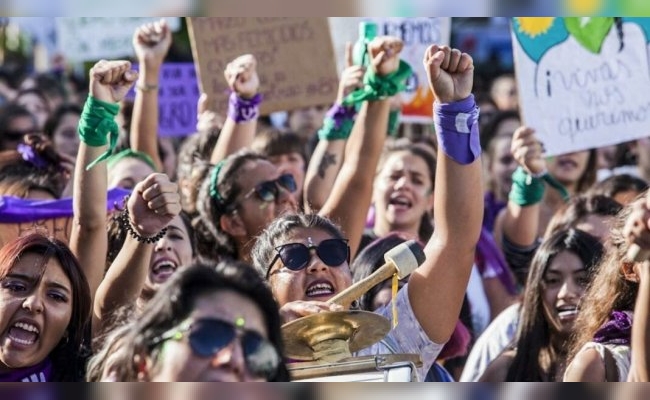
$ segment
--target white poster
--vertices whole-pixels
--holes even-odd
[[[61,17],[56,19],[57,46],[59,50],[69,61],[92,61],[104,58],[109,59],[134,55],[132,40],[135,29],[144,23],[157,21],[161,18],[143,17],[117,17],[113,18],[93,17]],[[179,30],[181,22],[179,17],[167,17],[166,19],[172,31]]]
[[[377,36],[386,35],[402,38],[405,46],[401,54],[401,58],[410,64],[413,69],[414,73],[409,81],[407,90],[401,94],[402,108],[401,122],[431,123],[433,116],[433,97],[430,91],[425,70],[422,62],[425,50],[432,44],[446,45],[450,43],[451,17],[397,17],[375,18],[345,17],[329,17],[332,36],[339,72],[345,67],[345,42],[355,43],[358,38],[358,26],[361,21],[368,21],[375,22],[378,26]]]
[[[650,73],[648,53],[649,47],[650,20],[643,18],[580,17],[566,18],[547,17],[543,18],[522,17],[512,20],[514,54],[521,110],[525,124],[535,129],[549,156],[621,143],[650,135]]]

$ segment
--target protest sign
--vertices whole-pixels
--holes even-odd
[[[228,98],[228,88],[224,75],[225,66],[237,57],[244,54],[253,54],[257,60],[257,71],[260,78],[261,90],[264,99],[260,110],[263,116],[275,111],[287,110],[316,105],[326,105],[334,102],[338,86],[338,79],[327,18],[284,17],[280,18],[260,17],[238,18],[197,17],[187,19],[194,58],[197,66],[201,90],[209,95],[212,103],[210,107],[222,115],[226,115]]]
[[[378,27],[377,35],[386,35],[398,37],[403,40],[405,46],[401,54],[401,58],[410,64],[414,72],[408,83],[407,90],[401,94],[402,109],[401,122],[424,123],[431,124],[433,116],[433,96],[430,90],[426,73],[422,62],[425,50],[432,44],[448,45],[450,41],[451,23],[451,17],[413,17],[409,18],[397,17],[374,18],[340,17],[330,17],[329,21],[332,33],[332,37],[340,71],[344,68],[345,42],[354,43],[358,38],[358,26],[361,21],[370,21],[376,23]]]
[[[36,43],[43,44],[50,54],[57,52],[56,51],[56,25],[55,18],[49,17],[11,17],[10,22],[17,24],[20,29],[30,35]]]
[[[196,71],[193,63],[165,63],[161,68],[158,93],[159,125],[158,132],[160,136],[183,136],[196,132],[197,116],[197,103],[200,95],[197,82]],[[132,101],[135,97],[135,90],[133,87],[126,97]],[[137,70],[139,65],[135,64],[133,68]]]
[[[522,17],[512,20],[513,47],[521,111],[525,124],[535,129],[549,156],[621,143],[650,135],[650,72],[648,55],[650,36],[650,20],[639,18],[588,17],[563,18],[547,17],[542,18]]]
[[[104,58],[109,59],[135,55],[131,41],[136,28],[146,23],[158,21],[161,18],[143,17],[117,17],[113,18],[95,17],[58,17],[56,21],[56,33],[58,50],[65,55],[67,60],[74,61],[92,61]],[[166,19],[172,31],[180,29],[180,17],[167,17]]]
[[[57,200],[34,200],[0,196],[0,247],[17,238],[33,233],[37,233],[58,239],[65,243],[69,242],[72,226],[73,210],[71,197]],[[116,205],[122,206],[122,200],[130,191],[118,188],[107,191],[107,219],[110,219]]]

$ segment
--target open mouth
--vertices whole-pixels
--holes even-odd
[[[389,201],[389,206],[391,206],[396,210],[408,210],[412,207],[412,203],[410,200],[403,196],[396,196],[391,198]]]
[[[167,259],[162,259],[157,261],[154,265],[152,269],[152,280],[156,283],[161,283],[165,281],[178,269],[178,265],[174,261]]]
[[[309,298],[316,298],[321,297],[330,296],[334,295],[335,291],[334,287],[330,282],[326,281],[317,281],[309,285],[306,291],[306,296]]]
[[[578,307],[576,306],[563,306],[557,308],[559,318],[562,320],[573,319],[575,319],[578,313]]]
[[[15,343],[22,346],[30,346],[34,344],[38,341],[40,335],[40,331],[38,327],[32,324],[25,322],[17,322],[10,328],[7,335],[10,340]]]

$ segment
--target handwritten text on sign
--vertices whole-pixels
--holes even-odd
[[[227,95],[228,87],[223,74],[227,64],[239,56],[245,54],[253,54],[257,60],[257,71],[259,75],[264,100],[261,107],[261,114],[282,110],[287,110],[314,105],[328,104],[334,101],[338,85],[338,80],[329,29],[326,18],[278,18],[260,17],[238,18],[209,18],[190,18],[189,26],[195,60],[198,64],[201,86],[204,92],[210,95],[217,112],[225,115],[227,108]]]
[[[160,18],[142,17],[121,17],[117,18],[93,17],[61,17],[56,19],[56,32],[58,49],[70,61],[89,61],[107,58],[107,59],[134,55],[132,40],[133,35],[136,29],[143,24],[160,20]],[[172,32],[180,29],[180,18],[176,17],[166,18]]]
[[[586,49],[585,45],[571,35],[560,43],[549,47],[536,64],[529,55],[535,54],[530,44],[522,44],[515,38],[514,47],[522,111],[526,124],[536,129],[549,155],[554,155],[621,143],[650,135],[650,72],[648,62],[648,40],[641,25],[626,21],[619,30],[612,28],[604,39],[599,53]]]
[[[200,95],[197,82],[196,71],[193,63],[164,63],[160,73],[158,96],[159,106],[159,136],[183,136],[196,132],[197,116],[197,103]],[[135,98],[135,93],[132,89],[126,97],[131,99]],[[134,69],[139,68],[135,64]]]

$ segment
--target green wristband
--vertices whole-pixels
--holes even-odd
[[[512,185],[509,196],[509,200],[520,206],[524,207],[538,204],[544,196],[545,188],[544,182],[542,178],[534,177],[530,175],[520,166],[515,171],[512,176]]]
[[[366,101],[380,100],[393,96],[406,89],[406,81],[412,74],[412,69],[408,63],[401,60],[398,69],[394,72],[386,76],[379,76],[373,70],[369,68],[364,77],[364,87],[349,94],[343,101],[343,105],[346,106],[357,104]]]
[[[318,132],[318,136],[320,140],[332,141],[337,140],[347,140],[351,133],[352,129],[354,125],[354,120],[342,120],[338,125],[333,119],[329,118],[325,118],[323,124],[322,128]]]
[[[520,206],[528,206],[536,204],[542,200],[545,190],[545,183],[560,193],[560,194],[565,203],[570,199],[570,194],[564,186],[547,172],[537,178],[530,175],[520,166],[515,171],[512,176],[512,187],[509,196],[509,200]]]
[[[81,141],[90,146],[97,147],[109,144],[109,149],[86,167],[86,170],[91,169],[100,162],[108,158],[115,147],[119,133],[119,128],[114,119],[117,115],[119,111],[119,105],[101,101],[89,95],[83,109],[78,127],[78,133]]]

